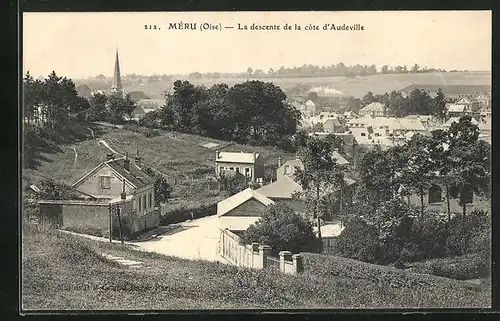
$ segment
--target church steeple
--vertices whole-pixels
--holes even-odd
[[[120,70],[118,53],[118,49],[116,47],[116,54],[114,72],[112,86],[112,90],[117,91],[121,91],[123,90],[121,81]]]

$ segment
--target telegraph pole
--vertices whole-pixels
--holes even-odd
[[[108,207],[109,217],[109,240],[111,244],[112,242],[112,206],[110,203]]]

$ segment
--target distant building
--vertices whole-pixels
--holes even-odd
[[[216,176],[219,177],[223,176],[226,171],[233,171],[241,174],[252,181],[257,182],[262,181],[264,174],[264,162],[260,154],[255,152],[251,153],[237,152],[224,152],[216,151],[215,164]]]
[[[336,119],[327,119],[323,124],[323,128],[325,132],[332,133],[343,133],[345,128],[339,121],[339,120],[335,118]]]
[[[359,115],[362,116],[366,116],[368,115],[373,117],[384,116],[384,105],[378,102],[372,102],[372,103],[364,107],[360,110],[359,111]]]

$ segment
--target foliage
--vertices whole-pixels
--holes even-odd
[[[247,188],[247,180],[244,175],[237,173],[229,173],[229,171],[226,175],[222,175],[220,179],[220,186],[221,190],[223,190],[227,191],[230,195],[234,195]]]
[[[65,200],[76,199],[77,197],[76,193],[72,189],[71,187],[64,184],[58,183],[49,178],[40,181],[40,191],[39,198],[47,200]]]
[[[167,203],[171,197],[172,189],[165,178],[161,174],[157,173],[147,166],[144,170],[150,177],[154,179],[155,199],[155,206],[159,206],[161,204]]]
[[[290,149],[290,138],[296,132],[300,117],[300,112],[285,102],[286,96],[280,88],[272,84],[259,81],[249,81],[229,87],[225,84],[218,84],[208,88],[201,86],[194,86],[189,81],[174,81],[173,94],[166,94],[166,104],[158,113],[150,115],[146,122],[150,125],[160,124],[180,132],[197,134],[219,139],[228,140],[244,143],[281,146]]]
[[[334,251],[337,255],[369,263],[376,263],[379,259],[379,241],[376,228],[367,224],[362,220],[358,218],[354,218],[345,224],[345,228],[337,238],[334,247]]]
[[[162,217],[161,221],[161,225],[175,224],[189,220],[200,218],[212,215],[217,212],[217,202],[212,204],[208,204],[202,205],[198,207],[182,207],[166,212]]]
[[[284,250],[296,253],[306,251],[317,252],[317,240],[314,234],[310,221],[299,214],[294,212],[292,208],[282,203],[278,203],[269,206],[258,221],[250,226],[242,235],[243,242],[250,244],[254,242],[270,245],[275,255]]]

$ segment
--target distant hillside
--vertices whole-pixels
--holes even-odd
[[[152,99],[160,99],[164,98],[165,91],[169,90],[176,79],[188,80],[192,83],[198,85],[204,85],[209,87],[215,84],[225,83],[231,86],[250,80],[257,79],[266,82],[271,82],[285,90],[292,88],[298,85],[305,85],[311,89],[315,87],[322,87],[327,88],[345,96],[363,97],[369,90],[375,94],[382,94],[396,90],[401,90],[413,84],[432,85],[468,85],[491,86],[491,72],[447,72],[445,73],[419,73],[397,74],[381,74],[366,76],[358,76],[353,78],[341,77],[281,78],[261,78],[257,77],[239,78],[206,78],[196,79],[178,78],[150,83],[136,83],[129,81],[123,81],[124,88],[128,91],[142,91]],[[87,84],[91,89],[102,89],[111,87],[109,82],[93,80],[75,80],[75,83]]]

